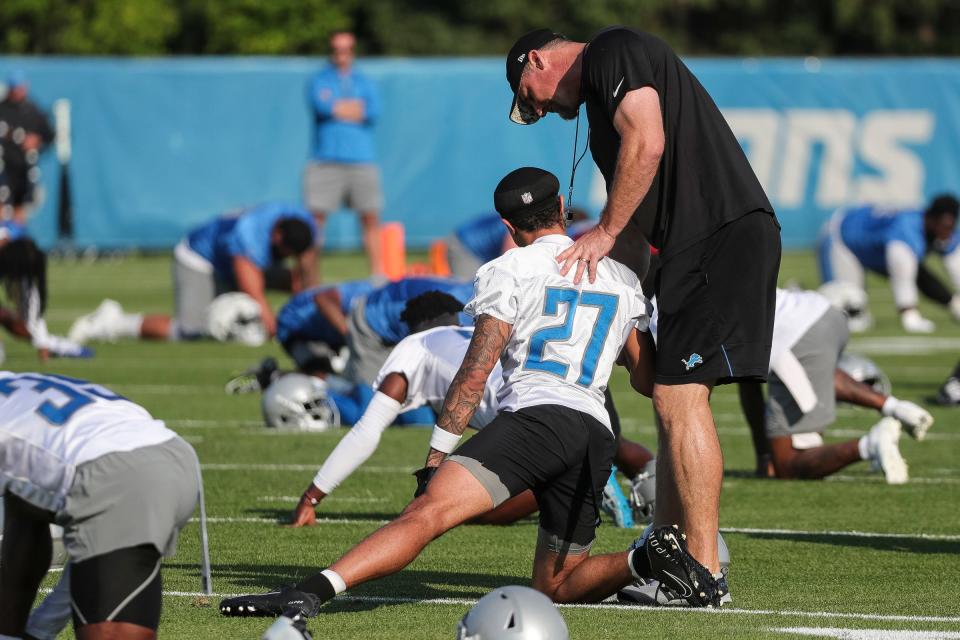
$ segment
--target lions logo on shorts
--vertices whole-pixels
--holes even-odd
[[[697,353],[693,353],[686,359],[681,359],[687,371],[688,371],[699,365],[703,364],[703,358]]]

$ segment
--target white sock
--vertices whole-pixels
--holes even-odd
[[[858,441],[858,449],[861,460],[869,460],[870,458],[869,452],[868,437],[867,435],[863,435]]]
[[[117,321],[117,333],[118,337],[125,337],[134,338],[139,337],[143,321],[143,314],[135,313],[123,313]]]
[[[320,573],[323,575],[329,580],[334,589],[336,594],[343,593],[346,589],[346,584],[340,575],[329,569],[325,569]]]

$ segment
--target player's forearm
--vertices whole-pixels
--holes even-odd
[[[327,294],[330,292],[321,292],[315,298],[315,303],[318,311],[341,336],[346,336],[348,329],[346,316],[343,314],[340,301],[333,296]]]
[[[876,391],[868,385],[858,382],[841,369],[836,369],[834,379],[836,400],[880,411],[886,399],[884,395]]]
[[[617,162],[617,167],[606,205],[601,215],[599,226],[613,236],[617,236],[626,225],[649,190],[658,169],[661,155],[659,147],[651,145],[638,136],[637,139],[626,138],[622,140]]]

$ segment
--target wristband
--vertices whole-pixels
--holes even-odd
[[[445,454],[451,453],[457,446],[462,436],[454,434],[440,427],[435,425],[432,434],[430,441],[430,447]]]
[[[885,416],[892,416],[896,408],[899,403],[898,399],[891,395],[885,401],[881,409],[881,414]]]

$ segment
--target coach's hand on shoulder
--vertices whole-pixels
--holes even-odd
[[[576,267],[574,283],[579,285],[585,270],[587,270],[589,283],[593,283],[596,278],[597,266],[600,260],[608,254],[615,244],[615,236],[610,233],[599,224],[592,229],[583,234],[575,243],[557,256],[557,262],[562,263],[561,274],[566,276],[575,263]]]

